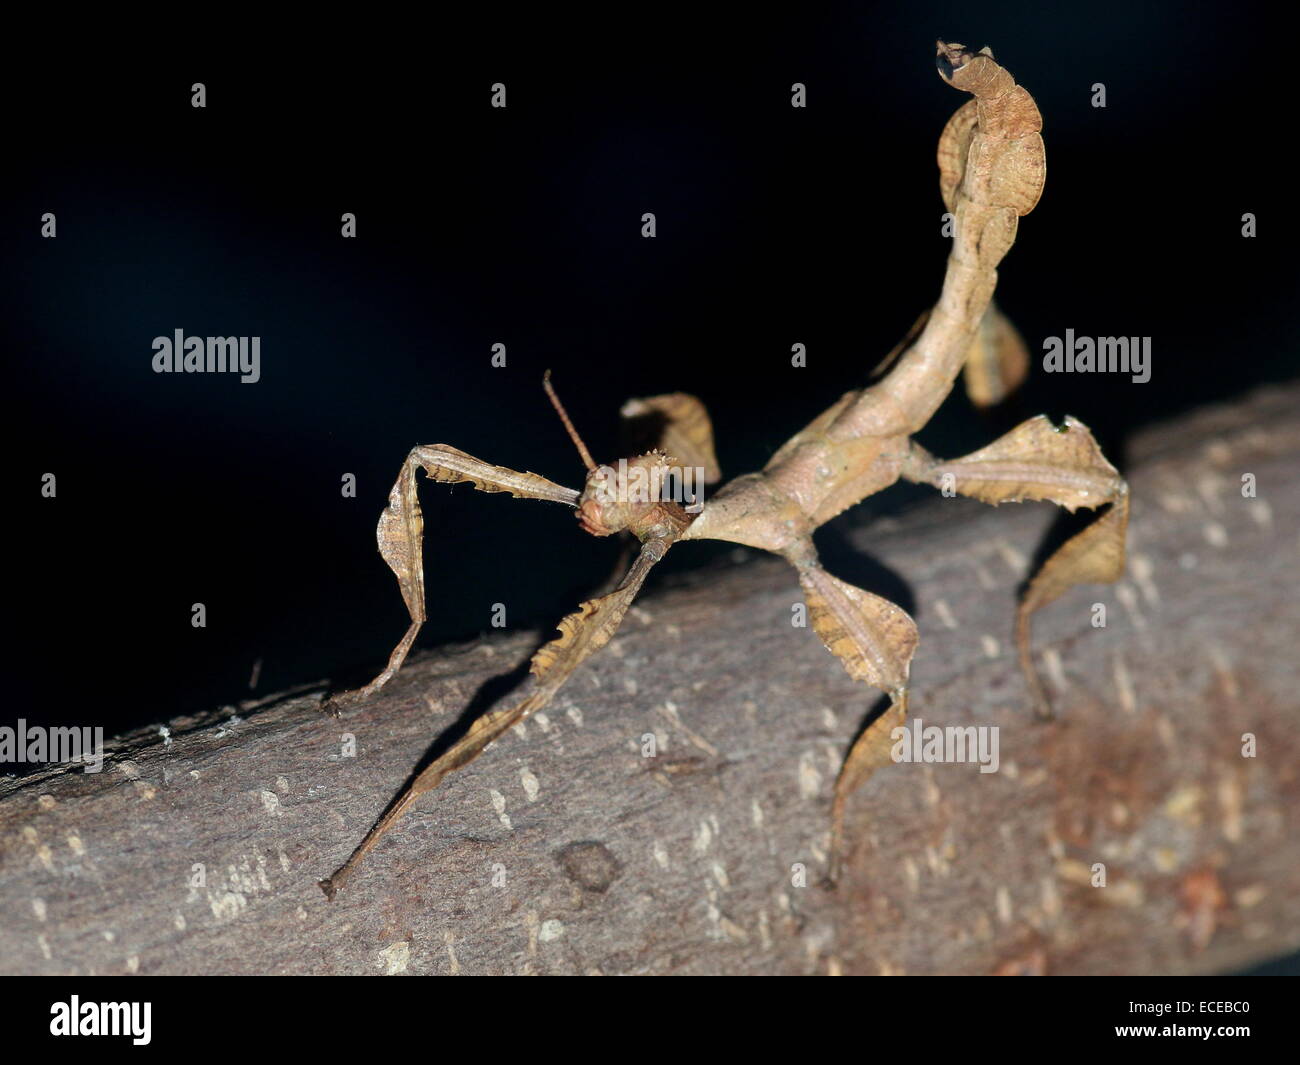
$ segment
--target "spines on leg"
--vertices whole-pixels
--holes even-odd
[[[914,444],[912,458],[903,471],[906,478],[995,505],[1006,502],[1050,501],[1072,512],[1079,508],[1110,508],[1049,556],[1027,587],[1017,612],[1016,634],[1021,663],[1039,716],[1051,716],[1045,688],[1033,664],[1030,640],[1032,614],[1078,584],[1115,582],[1123,574],[1129,502],[1128,485],[1102,452],[1087,426],[1070,416],[1058,427],[1043,415],[1028,420],[983,449],[954,460],[936,460]]]

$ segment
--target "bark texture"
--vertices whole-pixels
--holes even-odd
[[[1016,591],[1057,512],[1047,504],[993,507],[946,498],[848,534],[896,583],[844,572],[846,579],[900,599],[920,624],[922,642],[912,667],[911,714],[928,725],[999,726],[999,771],[983,775],[973,764],[901,764],[881,770],[852,800],[847,827],[853,849],[839,890],[821,890],[832,784],[847,746],[879,699],[790,619],[801,592],[794,571],[775,558],[694,575],[636,605],[613,643],[575,676],[556,703],[423,800],[331,904],[316,885],[348,855],[437,737],[497,692],[539,641],[539,633],[516,634],[418,655],[376,701],[334,721],[317,714],[320,687],[176,722],[113,740],[101,774],[66,765],[0,781],[0,971],[8,973],[1192,973],[1230,970],[1300,948],[1300,580],[1300,387],[1269,389],[1139,435],[1127,455],[1133,502],[1128,576],[1118,585],[1078,588],[1036,618],[1035,645],[1059,719],[1035,723],[1011,641]],[[1242,496],[1242,475],[1255,475],[1256,497]],[[1106,627],[1093,627],[1094,603],[1106,606]],[[1258,756],[1242,757],[1247,732]],[[1100,862],[1107,886],[1092,886]]]

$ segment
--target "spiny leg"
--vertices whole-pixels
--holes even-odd
[[[673,540],[672,536],[645,540],[637,558],[615,592],[586,601],[557,625],[561,635],[541,647],[532,657],[531,670],[535,680],[533,691],[516,706],[489,712],[474,722],[464,736],[419,774],[386,811],[339,870],[319,884],[327,897],[332,899],[366,855],[386,832],[408,812],[418,798],[438,786],[447,775],[473,761],[497,738],[547,705],[581,663],[598,651],[612,638],[652,567],[665,555]]]
[[[894,603],[835,578],[820,566],[811,542],[806,540],[786,554],[799,573],[813,629],[832,653],[839,657],[849,675],[884,691],[890,698],[890,707],[864,730],[851,747],[836,781],[832,807],[831,853],[826,883],[832,886],[839,880],[844,851],[843,824],[847,799],[880,768],[891,762],[892,732],[906,720],[908,680],[911,660],[920,637],[912,617]]]
[[[670,457],[678,475],[681,498],[673,497],[685,507],[700,507],[704,501],[704,489],[715,485],[722,476],[716,455],[712,425],[705,405],[695,396],[685,393],[671,393],[630,399],[620,409],[621,436],[626,454],[643,454],[654,449]],[[635,549],[635,539],[629,531],[619,535],[623,542],[617,562],[601,586],[602,590],[613,589],[631,560]]]
[[[992,503],[1047,500],[1074,512],[1079,507],[1096,508],[1110,503],[1109,510],[1059,547],[1044,563],[1027,587],[1017,610],[1016,635],[1020,661],[1039,717],[1052,717],[1048,695],[1033,663],[1030,640],[1032,614],[1077,584],[1114,582],[1123,574],[1129,501],[1127,484],[1105,457],[1086,426],[1069,416],[1060,427],[1041,415],[1027,421],[983,449],[954,460],[936,460],[913,442],[903,473],[904,478]]]
[[[322,702],[321,709],[337,716],[340,709],[363,702],[379,691],[399,671],[426,617],[422,552],[423,521],[417,493],[416,471],[422,467],[429,479],[442,483],[468,482],[483,492],[507,492],[518,498],[535,498],[576,505],[579,493],[538,475],[491,465],[445,444],[416,446],[407,456],[377,526],[378,550],[397,578],[412,623],[391,654],[386,668],[364,687],[335,695]]]
[[[622,434],[630,453],[637,454],[654,448],[672,457],[676,465],[696,471],[698,478],[693,487],[716,484],[722,477],[715,450],[713,429],[706,407],[697,397],[686,393],[671,393],[628,400],[621,409]]]

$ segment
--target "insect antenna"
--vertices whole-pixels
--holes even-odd
[[[544,374],[543,381],[544,388],[551,402],[563,423],[570,437],[577,448],[587,470],[592,471],[596,466],[587,448],[572,423],[556,392],[550,382],[551,371],[547,369]]]

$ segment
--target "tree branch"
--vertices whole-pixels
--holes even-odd
[[[374,702],[332,721],[316,713],[320,688],[186,720],[114,740],[100,775],[61,765],[0,783],[0,970],[13,973],[992,972],[1197,972],[1229,970],[1300,948],[1300,853],[1296,537],[1300,524],[1300,387],[1275,388],[1139,435],[1129,453],[1133,503],[1128,577],[1117,586],[1077,588],[1036,620],[1035,643],[1059,718],[1035,723],[1011,643],[1016,590],[1055,512],[1048,504],[987,508],[967,499],[942,499],[848,535],[906,585],[923,640],[912,669],[912,713],[929,725],[998,725],[1000,771],[982,775],[974,765],[903,764],[882,769],[852,800],[846,829],[853,851],[838,892],[822,891],[831,786],[843,755],[874,701],[792,616],[800,585],[784,562],[763,560],[691,577],[636,606],[622,632],[549,709],[422,800],[331,904],[315,885],[345,858],[429,749],[492,679],[518,669],[538,634],[502,636],[418,656]],[[1256,475],[1258,499],[1241,496],[1244,473]],[[1243,733],[1256,737],[1258,757],[1242,758]],[[1092,603],[1106,605],[1107,626],[1094,629]],[[657,757],[641,756],[646,734],[656,735]],[[1095,864],[1105,864],[1106,887],[1091,887]],[[797,863],[807,867],[807,888],[791,884]]]

